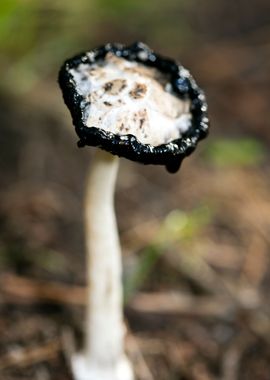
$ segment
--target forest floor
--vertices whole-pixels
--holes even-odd
[[[237,39],[233,28],[229,37],[214,41],[214,28],[222,30],[221,19],[229,29],[231,16],[224,16],[213,17],[216,25],[209,23],[209,43],[187,50],[183,60],[200,81],[200,85],[205,89],[210,107],[211,133],[191,157],[187,158],[176,175],[169,174],[161,167],[141,166],[122,159],[116,193],[116,209],[123,252],[125,301],[125,313],[127,328],[126,349],[133,363],[138,380],[270,380],[270,225],[269,88],[269,26],[248,31],[245,24]],[[0,380],[72,380],[69,363],[72,352],[81,348],[83,336],[85,277],[85,255],[83,225],[83,205],[84,183],[94,149],[78,149],[69,117],[54,79],[36,85],[26,96],[0,96],[1,145],[0,218]],[[243,10],[235,12],[242,17],[247,5],[243,2]],[[254,12],[250,12],[250,21],[256,20]],[[262,7],[261,17],[267,16]],[[224,11],[230,5],[224,2]],[[200,13],[206,7],[202,2]],[[211,1],[211,13],[215,7]],[[240,25],[236,19],[235,28]]]
[[[128,329],[126,347],[135,369],[138,380],[167,380],[171,379],[194,380],[270,380],[270,303],[269,298],[270,272],[269,268],[270,226],[269,159],[260,142],[239,136],[233,140],[215,136],[202,143],[197,153],[185,161],[179,173],[170,176],[162,167],[145,167],[122,160],[116,195],[116,207],[123,250],[125,294],[126,301],[125,312]],[[74,135],[67,135],[63,138],[55,126],[55,121],[39,116],[42,134],[38,141],[31,128],[31,137],[21,128],[22,139],[17,144],[17,150],[8,149],[4,152],[7,162],[14,163],[14,173],[6,169],[0,205],[1,235],[0,316],[0,380],[72,380],[69,363],[70,354],[81,346],[84,310],[85,274],[84,270],[83,209],[83,184],[88,165],[87,151],[74,148]],[[17,126],[16,121],[20,118],[23,126],[29,110],[26,106],[8,121],[7,142]]]

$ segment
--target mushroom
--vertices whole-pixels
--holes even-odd
[[[169,172],[176,172],[184,158],[192,153],[200,139],[206,137],[208,129],[207,106],[204,94],[187,70],[174,61],[154,53],[148,46],[139,42],[127,47],[119,44],[108,44],[67,60],[62,67],[59,74],[59,83],[63,93],[64,100],[71,113],[76,131],[79,137],[78,146],[82,147],[86,145],[98,147],[91,169],[86,188],[85,209],[88,290],[87,291],[86,334],[84,351],[73,358],[72,363],[74,375],[77,380],[130,380],[134,378],[132,367],[124,352],[124,344],[123,299],[121,278],[122,274],[121,253],[113,202],[115,185],[120,156],[145,164],[165,165]]]

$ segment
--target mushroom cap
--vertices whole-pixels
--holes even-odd
[[[78,147],[82,147],[86,145],[99,147],[115,155],[145,164],[150,164],[165,165],[169,172],[176,172],[179,168],[183,159],[191,154],[196,147],[199,141],[207,136],[209,124],[209,120],[207,114],[207,105],[204,93],[198,86],[193,78],[185,68],[174,60],[164,57],[154,52],[146,45],[140,42],[137,42],[129,46],[125,46],[120,44],[108,44],[76,56],[66,61],[61,68],[59,74],[59,83],[62,90],[64,100],[71,113],[76,132],[79,137]],[[179,138],[164,144],[156,146],[140,142],[133,134],[120,135],[94,126],[88,127],[84,116],[87,107],[89,108],[89,100],[78,90],[72,71],[77,68],[82,64],[89,65],[90,68],[103,61],[108,53],[127,60],[131,62],[136,62],[150,68],[155,68],[167,77],[173,91],[173,95],[180,99],[190,101],[190,106],[191,122],[189,127]]]

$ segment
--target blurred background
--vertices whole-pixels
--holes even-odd
[[[175,175],[168,174],[162,167],[142,166],[122,159],[116,194],[116,206],[124,259],[124,278],[127,322],[128,326],[127,349],[134,363],[138,380],[270,380],[270,272],[269,268],[270,238],[269,148],[270,140],[269,110],[270,88],[269,60],[270,56],[270,2],[266,0],[203,0],[75,0],[0,0],[0,64],[2,74],[0,84],[0,308],[0,380],[71,380],[67,357],[73,343],[70,339],[74,331],[78,347],[82,337],[84,305],[85,265],[83,225],[83,199],[85,179],[94,149],[77,149],[77,138],[57,83],[58,70],[66,58],[110,41],[128,43],[141,40],[162,54],[176,58],[189,69],[207,95],[212,129],[210,135]]]

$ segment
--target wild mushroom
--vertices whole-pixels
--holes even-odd
[[[121,277],[122,273],[121,254],[113,203],[115,183],[120,156],[145,164],[165,165],[169,172],[176,172],[179,168],[182,160],[194,150],[199,140],[207,136],[208,126],[207,107],[204,94],[187,70],[173,60],[165,58],[155,53],[143,43],[136,43],[128,47],[118,44],[109,44],[82,54],[66,61],[60,70],[59,81],[65,102],[71,113],[76,130],[80,139],[78,143],[80,147],[87,145],[99,147],[93,162],[86,190],[85,212],[88,284],[86,326],[86,336],[84,352],[73,359],[73,367],[75,378],[79,380],[129,380],[133,378],[133,370],[124,353],[124,332]]]

